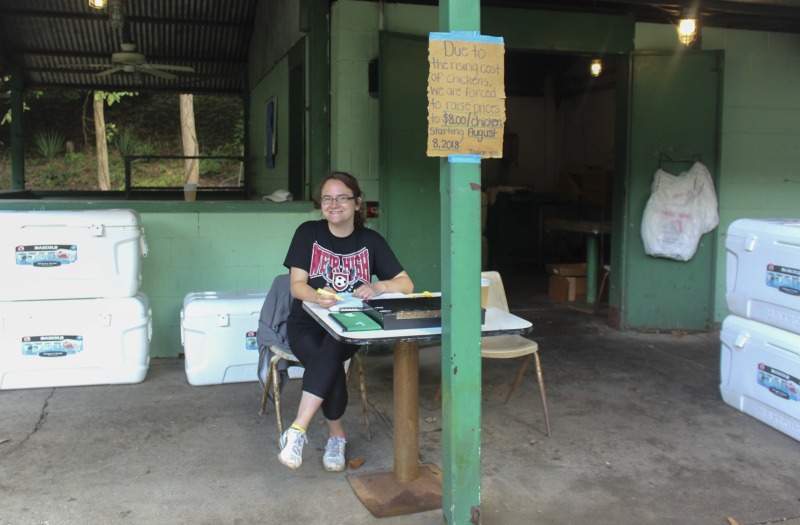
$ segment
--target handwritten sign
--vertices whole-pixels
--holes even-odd
[[[429,40],[428,119],[427,156],[444,157],[456,154],[465,155],[475,155],[485,158],[501,158],[505,120],[504,45],[502,38],[485,36],[475,32],[462,31],[447,33],[431,33]]]

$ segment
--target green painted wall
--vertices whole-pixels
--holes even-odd
[[[289,106],[288,102],[289,90],[289,71],[288,60],[285,55],[263,79],[254,86],[250,98],[250,117],[249,122],[252,183],[254,194],[253,198],[259,199],[275,190],[288,188],[289,167],[288,144],[287,140],[289,129]],[[276,121],[277,135],[277,151],[274,168],[268,169],[266,165],[265,153],[266,141],[266,102],[274,97],[276,101],[277,113]]]
[[[800,196],[800,115],[800,35],[714,28],[705,28],[702,32],[702,50],[724,50],[723,93],[720,180],[717,190],[719,203],[720,225],[714,232],[718,238],[716,269],[714,321],[720,322],[729,314],[725,300],[725,234],[730,223],[739,218],[789,217],[796,218],[800,215],[797,203]],[[679,49],[672,26],[649,24],[636,24],[636,49]]]
[[[278,213],[245,212],[241,213],[142,213],[142,220],[150,253],[142,265],[142,290],[150,297],[153,313],[153,338],[151,344],[151,355],[155,357],[175,356],[182,352],[180,337],[180,312],[185,294],[198,291],[268,290],[275,276],[287,271],[282,264],[294,231],[299,224],[315,215],[308,212]]]
[[[370,2],[345,2],[336,4],[332,10],[331,33],[331,168],[351,173],[358,178],[366,200],[379,201],[379,187],[378,142],[379,134],[378,99],[369,95],[368,69],[370,60],[378,57],[378,13],[377,4]],[[381,222],[380,218],[369,221],[372,227],[381,231]]]

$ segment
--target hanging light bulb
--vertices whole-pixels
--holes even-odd
[[[98,9],[98,10],[103,9],[106,5],[106,0],[88,0],[88,4],[91,8]]]
[[[677,28],[678,38],[682,45],[689,46],[694,43],[697,33],[697,15],[695,10],[685,9],[682,13]]]
[[[590,73],[592,77],[599,77],[602,71],[602,63],[600,59],[592,59],[590,66]]]
[[[118,29],[122,29],[124,25],[124,15],[123,0],[109,0],[109,25],[113,28]]]

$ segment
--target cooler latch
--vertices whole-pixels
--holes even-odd
[[[98,237],[103,236],[104,232],[104,227],[102,224],[98,225],[90,225],[89,230],[91,236]]]
[[[750,337],[748,333],[743,332],[738,335],[734,343],[734,345],[738,348],[743,348],[746,344]]]
[[[217,317],[218,322],[218,326],[222,327],[229,326],[230,322],[229,318],[229,314],[218,314]]]
[[[99,314],[98,318],[100,326],[105,326],[107,327],[111,325],[111,314],[107,313],[103,314]]]
[[[755,248],[757,238],[756,236],[751,234],[747,236],[745,240],[744,247],[745,251],[750,252],[752,252]]]
[[[144,228],[141,229],[140,244],[140,249],[142,257],[147,257],[148,255],[148,248],[144,233]]]

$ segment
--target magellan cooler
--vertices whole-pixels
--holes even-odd
[[[729,226],[726,238],[727,259],[726,270],[726,301],[731,314],[751,319],[794,332],[800,333],[800,219],[738,219]]]
[[[185,297],[181,317],[181,339],[184,349],[186,377],[189,383],[194,386],[256,381],[259,352],[256,336],[261,309],[268,291],[209,291],[188,293]]]
[[[146,295],[139,293],[135,297],[12,302],[0,302],[0,389],[37,388],[104,384],[137,383],[144,380],[149,366],[149,345],[152,334],[150,306]]]
[[[0,211],[0,301],[17,301],[109,297],[131,297],[137,293],[141,282],[141,258],[148,253],[139,215],[136,211],[127,209],[108,210],[56,211]]]
[[[728,404],[748,414],[797,440],[800,440],[800,335],[762,323],[734,316],[727,316],[724,320],[721,333],[720,388],[722,398]]]

